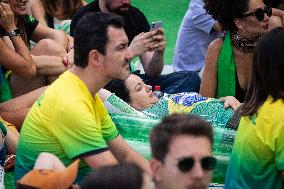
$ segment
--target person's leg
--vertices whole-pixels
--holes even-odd
[[[18,97],[22,95],[26,94],[41,87],[48,85],[48,82],[46,77],[41,75],[38,75],[30,79],[26,79],[19,75],[14,73],[12,73],[9,77],[10,88],[11,88],[13,98],[14,97]]]
[[[10,82],[10,86],[12,91],[13,97],[17,97],[21,95],[25,94],[36,89],[47,85],[51,83],[56,79],[57,79],[58,75],[48,75],[50,76],[42,75],[37,75],[34,77],[30,79],[26,79],[14,73],[12,73],[9,78]],[[63,57],[64,54],[66,54],[66,50],[60,45],[56,42],[52,40],[48,39],[44,39],[40,41],[39,41],[35,47],[31,50],[31,54],[35,56],[46,55],[50,56]]]
[[[144,74],[139,75],[143,80],[146,84],[153,86],[157,85],[161,86],[161,91],[165,93],[172,94],[174,94],[182,92],[199,92],[200,84],[201,81],[199,76],[196,72],[184,71],[182,72],[176,72],[164,75],[160,75],[160,76],[154,78],[150,78],[148,77]]]
[[[39,42],[31,51],[31,54],[36,56],[45,55],[52,56],[63,57],[67,52],[65,48],[63,48],[63,46],[59,44],[55,41],[50,39],[44,39],[40,41]],[[50,84],[59,77],[57,76],[59,75],[51,75],[53,76],[48,76],[46,77],[48,82],[48,84]]]
[[[16,128],[20,131],[23,122],[30,108],[33,104],[38,98],[45,90],[48,87],[46,86],[35,90],[26,94],[10,100],[2,103],[0,103],[0,115],[3,119],[12,124],[16,126]]]
[[[42,39],[44,40],[40,40],[35,47],[31,50],[31,54],[37,56],[43,55],[56,56],[60,56],[60,57],[67,53],[66,49],[65,49],[59,44],[55,41],[50,39]]]

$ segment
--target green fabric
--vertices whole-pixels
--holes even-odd
[[[0,122],[0,130],[1,130],[4,137],[7,135],[7,129],[5,125],[3,124],[5,123]]]
[[[4,102],[8,100],[12,99],[12,94],[9,83],[8,79],[5,77],[1,78],[3,79],[1,84],[0,85],[0,103]]]
[[[232,109],[225,109],[223,103],[216,99],[205,98],[196,93],[178,93],[180,94],[169,95],[165,94],[159,101],[159,102],[148,108],[142,111],[138,111],[113,94],[107,99],[104,103],[115,124],[120,133],[126,141],[129,144],[142,155],[148,159],[152,158],[151,157],[149,142],[149,135],[152,128],[166,116],[175,112],[181,112],[196,115],[211,123],[214,129],[214,137],[213,152],[218,161],[213,177],[213,181],[219,183],[223,183],[225,177],[227,165],[234,141],[235,130],[225,128],[228,121],[233,115]]]
[[[220,54],[218,58],[217,67],[217,91],[216,98],[218,98],[228,96],[235,96],[235,83],[236,85],[235,76],[235,62],[233,52],[233,48],[230,36],[230,35],[229,31],[226,35]]]

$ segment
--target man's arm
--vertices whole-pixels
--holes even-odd
[[[95,168],[101,167],[104,166],[109,166],[117,164],[119,162],[125,162],[125,161],[134,163],[141,167],[144,170],[149,173],[151,173],[150,169],[150,165],[149,162],[132,149],[124,140],[119,134],[117,137],[112,140],[108,143],[110,151],[106,151],[93,155],[86,157],[83,158],[90,167]]]
[[[131,148],[124,140],[119,134],[117,137],[112,140],[108,143],[109,147],[110,150],[113,155],[119,162],[123,162],[125,161],[134,163],[141,167],[142,169],[148,173],[151,173],[150,169],[150,165],[148,161]]]
[[[166,44],[164,35],[164,31],[161,29],[157,29],[157,30],[145,33],[142,33],[136,36],[131,43],[129,47],[135,56],[139,56],[141,60],[146,76],[147,75],[150,77],[154,77],[160,75],[163,69],[164,63],[163,57]]]
[[[83,160],[91,167],[95,169],[101,167],[105,166],[109,166],[114,165],[118,163],[114,156],[113,157],[112,153],[108,150],[97,154],[85,157],[83,157]]]

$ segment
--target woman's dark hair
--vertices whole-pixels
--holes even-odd
[[[104,167],[97,170],[86,178],[81,186],[81,189],[134,189],[138,189],[142,188],[143,182],[143,172],[141,168],[134,164],[126,163],[122,163],[124,164],[119,164],[114,166],[108,167]]]
[[[113,80],[108,83],[104,88],[108,90],[113,93],[125,102],[129,104],[130,103],[130,99],[129,90],[126,85],[125,82],[125,80],[115,79],[117,80]]]
[[[235,18],[242,18],[245,12],[248,11],[249,7],[249,0],[205,0],[205,8],[208,13],[212,15],[213,18],[219,22],[221,26],[224,31],[229,31],[233,32],[237,30],[237,28],[234,22]]]
[[[63,3],[63,15],[66,17],[63,19],[72,19],[73,15],[75,14],[77,10],[83,6],[83,4],[82,0],[64,0]],[[59,1],[53,0],[42,0],[42,2],[46,12],[50,15],[52,16],[56,16],[56,14],[59,10],[61,7]]]
[[[255,52],[253,57],[252,70],[250,77],[250,81],[247,93],[246,93],[244,105],[242,109],[241,108],[241,113],[243,116],[255,114],[259,108],[265,101],[270,94],[274,101],[280,99],[280,98],[284,99],[284,73],[284,55],[283,51],[284,47],[284,28],[281,27],[274,29],[265,35],[257,44]]]

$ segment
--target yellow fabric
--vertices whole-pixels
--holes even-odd
[[[36,159],[40,152],[49,152],[55,154],[66,165],[70,164],[74,158],[87,153],[92,153],[98,150],[104,150],[108,147],[107,142],[115,138],[118,134],[117,130],[98,95],[92,96],[87,87],[79,78],[67,70],[57,79],[33,105],[23,124],[17,154],[16,178],[19,175],[17,179],[22,176],[27,172],[31,170]],[[85,163],[85,170],[79,169],[79,176],[87,174],[90,170]]]

